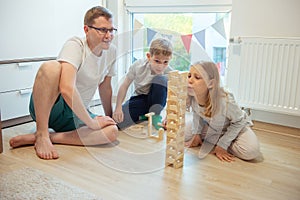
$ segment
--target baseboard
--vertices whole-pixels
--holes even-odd
[[[253,120],[254,123],[253,130],[257,130],[267,132],[276,134],[281,135],[283,135],[296,138],[300,138],[300,129],[298,128],[296,128],[285,126],[274,124],[258,121]]]
[[[252,119],[253,120],[267,123],[280,125],[288,127],[298,128],[299,130],[300,126],[300,116],[289,115],[276,113],[268,112],[267,111],[253,110],[251,108],[251,115],[250,115]]]
[[[2,122],[2,126],[3,130],[5,128],[7,128],[18,125],[30,122],[34,121],[33,120],[30,115],[26,116],[25,116],[17,118],[7,120],[3,121]]]

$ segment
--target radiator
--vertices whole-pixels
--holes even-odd
[[[243,37],[239,38],[234,38],[230,40],[226,87],[233,92],[240,106],[253,109],[300,116],[300,38],[252,38]]]

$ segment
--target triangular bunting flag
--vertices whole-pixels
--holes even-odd
[[[189,53],[190,47],[192,36],[192,34],[187,34],[189,35],[181,35],[181,38],[183,42],[185,48],[188,53]]]
[[[212,26],[225,40],[226,38],[226,34],[224,26],[224,19],[222,19],[218,21],[214,24]]]
[[[143,26],[144,25],[137,20],[135,20],[134,23],[134,28],[133,32],[134,30],[134,36]]]
[[[134,30],[139,29],[141,29],[143,26],[143,24],[137,20],[135,20],[134,23]]]
[[[199,43],[200,43],[204,50],[205,48],[205,30],[201,30],[203,31],[196,32],[194,35]]]
[[[157,32],[151,29],[147,28],[147,43],[149,47],[150,43],[155,35],[156,35]]]

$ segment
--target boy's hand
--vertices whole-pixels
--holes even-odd
[[[119,123],[123,121],[124,117],[124,115],[122,109],[116,109],[114,113],[113,114],[113,118],[115,121],[115,122]]]

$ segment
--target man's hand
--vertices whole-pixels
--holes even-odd
[[[93,119],[93,123],[92,127],[90,127],[91,129],[96,130],[103,128],[107,126],[114,125],[116,125],[116,123],[111,117],[107,116],[97,116]]]

